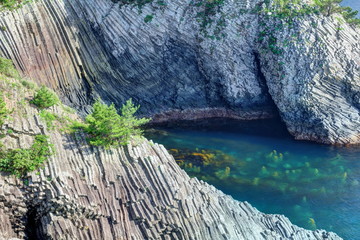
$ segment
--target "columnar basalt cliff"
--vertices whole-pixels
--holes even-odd
[[[295,18],[292,26],[277,29],[280,20],[257,13],[252,10],[263,6],[260,1],[225,1],[214,18],[223,20],[218,26],[219,40],[204,37],[196,17],[198,9],[187,0],[177,0],[166,2],[166,6],[161,6],[156,2],[145,5],[140,14],[137,7],[127,5],[122,6],[109,0],[62,0],[39,0],[13,12],[1,13],[0,26],[7,28],[0,32],[0,55],[11,58],[25,75],[51,87],[60,93],[65,102],[85,111],[89,103],[96,97],[119,104],[132,97],[143,106],[143,114],[155,116],[155,120],[162,121],[171,119],[212,117],[217,116],[251,119],[269,117],[279,112],[288,129],[296,138],[313,140],[325,143],[356,143],[360,141],[359,128],[359,30],[342,23],[337,15],[327,17],[315,15]],[[260,41],[261,33],[269,30],[279,38],[277,44],[285,44],[281,56],[265,50],[268,44]],[[153,16],[152,21],[145,23],[145,16]]]
[[[121,7],[109,0],[101,1],[88,1],[82,0],[66,1],[39,1],[24,7],[16,12],[4,14],[1,20],[0,25],[5,26],[8,30],[1,33],[2,44],[0,54],[14,59],[18,67],[27,75],[57,90],[71,105],[81,108],[99,94],[104,100],[120,103],[131,97],[141,104],[144,112],[150,115],[173,111],[177,117],[182,110],[204,109],[220,116],[230,115],[247,118],[265,117],[274,113],[274,107],[270,97],[267,93],[266,83],[259,76],[259,69],[254,53],[257,31],[257,15],[244,15],[230,23],[229,29],[234,29],[224,41],[215,41],[199,38],[199,24],[194,20],[195,10],[184,0],[172,1],[163,9],[145,5],[140,15],[138,8],[130,6]],[[147,24],[143,21],[145,16],[154,12],[157,13],[152,22]],[[230,12],[233,7],[245,7],[250,4],[240,1],[237,6],[229,5],[226,10]],[[162,117],[169,118],[168,114]]]
[[[223,32],[227,35],[220,40],[204,39],[199,30],[199,25],[195,19],[196,9],[184,0],[172,1],[162,8],[155,4],[144,6],[141,15],[136,7],[124,6],[108,1],[66,1],[38,1],[15,12],[2,13],[0,24],[8,29],[0,33],[1,41],[0,54],[14,59],[18,68],[27,75],[57,90],[67,102],[78,108],[85,108],[94,97],[100,96],[105,100],[120,104],[130,96],[142,105],[144,114],[152,115],[158,114],[156,120],[166,120],[174,118],[192,118],[218,116],[234,117],[247,119],[267,117],[276,114],[276,106],[291,133],[298,139],[307,139],[328,143],[359,143],[358,93],[359,81],[359,32],[343,23],[340,30],[336,18],[315,16],[298,19],[293,29],[289,27],[276,33],[282,41],[293,40],[281,57],[261,50],[265,45],[258,42],[258,38],[264,27],[261,22],[265,16],[251,13],[239,13],[239,9],[253,9],[258,2],[237,1],[224,4],[219,13],[227,16]],[[265,26],[276,26],[278,20],[267,17]],[[152,22],[144,23],[144,15],[155,14]],[[279,62],[286,64],[279,70]]]
[[[7,135],[0,140],[9,148],[28,147],[36,134],[47,134],[56,148],[56,153],[39,173],[34,172],[23,180],[4,174],[0,175],[0,239],[107,239],[133,239],[137,240],[148,239],[235,239],[295,239],[301,240],[310,239],[342,239],[335,234],[321,230],[311,231],[294,226],[285,216],[263,214],[245,202],[238,202],[211,186],[195,178],[190,178],[176,163],[174,159],[162,146],[146,140],[117,149],[105,150],[88,146],[83,135],[78,134],[74,137],[63,135],[54,130],[48,131],[47,125],[39,116],[39,110],[28,104],[19,105],[18,100],[29,97],[14,89],[7,92],[7,107],[17,109],[12,115],[13,121],[8,121],[2,126]],[[50,111],[59,115],[65,114],[61,107],[52,107]]]
[[[295,28],[285,27],[280,31],[276,29],[278,22],[269,24],[265,19],[261,20],[264,24],[260,29],[274,32],[277,36],[277,41],[287,46],[282,47],[282,54],[277,55],[270,52],[261,53],[262,70],[266,78],[270,93],[290,133],[298,139],[312,140],[320,142],[333,144],[360,143],[360,137],[359,127],[360,121],[359,111],[360,77],[360,31],[342,23],[336,18],[329,18],[307,17],[297,24]]]

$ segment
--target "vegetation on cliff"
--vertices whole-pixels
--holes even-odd
[[[118,114],[114,104],[108,105],[102,103],[98,99],[93,105],[93,112],[87,116],[85,120],[85,123],[75,122],[72,127],[74,129],[81,129],[89,135],[88,139],[90,144],[96,146],[103,146],[106,148],[115,147],[128,144],[132,136],[133,137],[139,137],[142,135],[142,131],[139,127],[151,120],[147,118],[138,118],[134,116],[140,106],[136,106],[133,104],[131,98],[121,107],[121,115]]]
[[[265,0],[264,2],[260,2],[256,7],[250,10],[248,9],[240,9],[239,13],[266,14],[283,19],[285,18],[289,21],[293,21],[295,17],[303,16],[311,14],[321,14],[325,16],[329,16],[335,13],[341,14],[346,22],[354,26],[360,26],[360,19],[356,18],[358,11],[354,11],[349,7],[343,7],[339,4],[344,0],[314,0],[311,4],[298,0]],[[223,0],[194,0],[189,3],[190,8],[194,9],[196,19],[199,24],[199,28],[200,32],[204,37],[219,40],[227,35],[223,31],[226,26],[226,20],[235,17],[229,15],[221,10],[226,2]],[[113,0],[113,2],[119,2],[120,6],[129,5],[136,6],[141,14],[143,6],[151,4],[155,9],[159,7],[163,8],[167,5],[166,1],[142,0]],[[145,16],[144,20],[146,23],[151,22],[155,14]]]
[[[18,73],[14,67],[11,60],[3,58],[0,58],[0,115],[1,139],[18,138],[21,134],[11,127],[9,127],[9,122],[6,120],[16,118],[25,114],[25,107],[29,103],[25,100],[34,93],[35,84],[20,78]],[[0,171],[9,173],[21,177],[25,176],[27,173],[35,170],[42,166],[53,153],[54,149],[47,136],[43,134],[38,134],[33,137],[32,145],[28,148],[16,148],[7,144],[6,146],[2,144],[3,141],[0,142]],[[42,104],[49,104],[49,98],[44,98],[43,92],[48,92],[40,88],[35,96],[35,99],[40,100],[38,96],[42,96]],[[7,104],[14,107],[8,108]]]
[[[17,75],[17,72],[13,66],[12,62],[11,60],[0,57],[0,76],[3,75],[12,77],[11,76]],[[10,112],[7,107],[6,104],[6,103],[3,97],[3,91],[0,91],[0,129],[8,117],[8,115]]]
[[[41,88],[37,90],[35,95],[33,99],[32,98],[31,103],[42,109],[50,107],[55,105],[60,102],[60,101],[57,95],[52,91],[46,87],[44,86],[41,87]]]
[[[358,24],[360,24],[360,19],[356,19],[358,12],[353,10],[349,7],[344,7],[340,6],[340,3],[344,0],[314,0],[314,3],[325,16],[330,16],[331,14],[338,13],[342,14],[345,19],[346,20]]]
[[[318,15],[328,17],[334,14],[337,14],[334,21],[337,26],[336,30],[339,32],[343,29],[342,25],[346,22],[353,27],[359,26],[360,20],[356,18],[358,11],[354,11],[349,7],[344,7],[340,6],[341,0],[314,0],[311,4],[305,3],[300,0],[267,0],[265,8],[259,8],[258,13],[262,14],[259,22],[260,28],[258,35],[258,40],[260,48],[260,54],[269,53],[274,57],[272,64],[276,66],[277,72],[277,78],[280,80],[285,78],[287,73],[284,71],[285,67],[285,61],[282,57],[289,47],[296,45],[301,46],[301,48],[305,48],[308,43],[307,40],[301,39],[301,33],[298,28],[299,23],[304,20],[309,22],[311,27],[315,28],[318,26],[320,18],[315,17]],[[320,44],[320,40],[316,41]]]
[[[0,171],[7,172],[15,175],[21,177],[27,174],[27,173],[35,170],[42,166],[47,159],[53,154],[53,145],[49,143],[47,136],[43,135],[37,135],[31,147],[27,149],[22,148],[12,149],[2,149],[0,152]]]
[[[154,0],[111,0],[114,2],[119,2],[121,6],[122,5],[133,5],[139,8],[140,11],[141,9],[141,8],[147,4],[154,2]],[[165,6],[166,4],[166,2],[162,0],[159,0],[155,2],[160,6]]]
[[[4,58],[0,57],[0,74],[4,75],[8,77],[18,77],[19,75],[17,71],[14,67],[12,61],[9,59]]]
[[[46,126],[46,131],[58,130],[79,129],[83,130],[88,136],[89,144],[96,146],[103,146],[106,148],[115,147],[128,144],[132,138],[136,138],[142,136],[142,131],[139,127],[150,120],[146,118],[138,118],[134,116],[140,106],[135,106],[130,98],[120,109],[121,114],[118,114],[114,104],[108,105],[101,103],[99,99],[94,103],[92,113],[87,116],[84,122],[79,122],[77,117],[70,116],[74,113],[67,107],[62,105],[56,93],[44,86],[38,88],[33,82],[20,78],[18,73],[14,67],[11,60],[0,58],[0,93],[6,93],[4,97],[0,94],[0,127],[3,127],[1,131],[3,140],[14,137],[18,137],[23,133],[19,133],[5,120],[10,119],[21,118],[26,115],[28,110],[36,106],[35,111]],[[15,146],[5,146],[0,143],[0,171],[9,173],[23,178],[26,174],[35,170],[42,166],[55,150],[49,140],[48,136],[41,134],[33,136],[33,144],[28,148],[16,148]],[[8,109],[7,102],[12,109],[11,111]],[[46,109],[50,107],[54,108]]]
[[[310,14],[329,16],[336,13],[341,14],[343,19],[339,22],[346,22],[352,26],[360,26],[360,19],[357,18],[358,11],[354,11],[349,7],[344,7],[340,6],[341,0],[315,0],[311,3],[304,3],[300,0],[266,0],[258,4],[252,9],[240,9],[239,14],[247,13],[256,14],[265,14],[265,16],[281,19],[291,25],[297,17],[302,17]],[[222,10],[226,2],[223,0],[194,0],[189,3],[189,7],[194,10],[196,20],[199,24],[199,31],[203,37],[218,40],[226,37],[225,29],[227,25],[227,20],[228,20],[237,16],[231,16]],[[147,4],[152,4],[153,7],[163,7],[167,5],[165,1],[144,0],[112,0],[115,2],[120,2],[120,6],[127,5],[132,5],[138,7],[139,11]],[[269,44],[269,48],[273,53],[278,54],[280,53],[280,49],[276,48],[275,38],[270,38]],[[145,17],[144,20],[147,23],[152,21],[155,15],[154,13]]]
[[[0,171],[9,173],[17,176],[18,177],[23,177],[28,173],[33,171],[41,167],[53,153],[54,151],[53,145],[48,141],[48,136],[44,135],[36,135],[34,138],[34,142],[30,148],[23,148],[7,149],[4,145],[0,143]],[[13,134],[15,132],[9,128],[4,135],[3,133],[2,138],[9,134]],[[0,102],[1,112],[8,112],[5,106],[4,108],[3,102]],[[2,120],[2,124],[4,123]]]
[[[13,10],[21,7],[22,5],[27,3],[31,1],[32,0],[0,0],[0,10]]]
[[[289,21],[296,17],[303,16],[311,14],[321,14],[328,17],[333,14],[338,13],[342,15],[345,21],[352,25],[360,25],[360,19],[356,18],[358,11],[354,11],[349,7],[343,7],[339,4],[344,0],[314,0],[312,4],[305,4],[298,0],[274,0],[272,4],[268,1],[267,7],[264,12],[275,17],[286,19]]]
[[[6,119],[8,116],[9,111],[6,106],[6,104],[2,96],[0,94],[0,129],[1,127],[4,123]]]

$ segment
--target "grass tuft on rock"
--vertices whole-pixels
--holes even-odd
[[[25,4],[30,2],[32,0],[0,0],[0,11],[3,10],[15,10],[21,7]]]
[[[17,78],[19,77],[19,73],[18,72],[15,68],[13,64],[12,60],[0,57],[0,74],[2,74],[6,76],[11,77]]]

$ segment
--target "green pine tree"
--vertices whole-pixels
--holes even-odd
[[[331,14],[339,12],[339,13],[342,12],[342,8],[339,4],[343,1],[341,0],[314,0],[315,5],[319,7],[319,10],[326,16],[330,16]]]
[[[132,135],[133,136],[142,136],[143,130],[139,127],[149,122],[151,120],[147,118],[140,118],[135,117],[135,113],[137,112],[140,107],[140,105],[136,106],[132,103],[132,99],[130,99],[126,101],[126,103],[122,106],[121,111],[121,118],[125,129],[123,137],[124,142],[122,143],[126,144],[128,143]]]
[[[140,119],[134,116],[140,106],[135,106],[130,99],[121,107],[121,115],[118,114],[114,104],[108,105],[102,103],[98,99],[94,104],[92,113],[87,116],[85,120],[86,124],[75,124],[75,127],[83,129],[89,136],[88,140],[91,145],[98,146],[103,146],[106,148],[114,147],[128,144],[132,136],[142,136],[142,131],[139,127],[147,122],[151,119],[143,118]]]

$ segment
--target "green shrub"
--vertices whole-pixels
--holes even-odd
[[[8,59],[0,57],[0,74],[7,75],[5,76],[12,77],[18,77],[19,75],[12,62],[10,59]]]
[[[30,2],[32,0],[0,0],[0,10],[12,10],[20,8],[23,4]]]
[[[31,103],[42,109],[45,108],[47,108],[56,105],[58,102],[59,104],[59,99],[57,95],[52,91],[46,87],[44,86],[43,86],[38,90],[37,91],[32,101],[31,99]]]
[[[150,14],[152,15],[146,15],[145,19],[144,17],[144,22],[147,23],[151,22],[153,19],[154,15]]]
[[[21,83],[25,88],[30,89],[34,89],[36,88],[36,84],[32,82],[25,80],[21,80]]]
[[[50,112],[45,110],[41,110],[39,116],[40,114],[40,116],[45,122],[47,126],[47,127],[49,130],[53,130],[54,128],[54,121],[58,120],[58,117],[54,114]]]
[[[20,149],[2,150],[0,153],[0,171],[7,172],[17,176],[21,177],[27,174],[27,173],[35,170],[42,166],[45,161],[52,155],[53,151],[53,147],[48,141],[48,137],[44,135],[37,135],[32,146],[28,149]]]
[[[118,114],[114,104],[108,105],[102,103],[98,99],[94,104],[92,113],[87,116],[84,124],[75,122],[72,127],[74,129],[81,129],[89,135],[88,140],[91,145],[98,146],[103,146],[106,148],[119,146],[128,144],[132,136],[142,136],[142,130],[138,128],[151,120],[144,117],[140,119],[134,116],[140,106],[135,106],[130,99],[121,107],[121,115]]]
[[[3,98],[0,93],[0,128],[3,125],[7,117],[8,117],[9,111],[6,106],[6,104]]]

